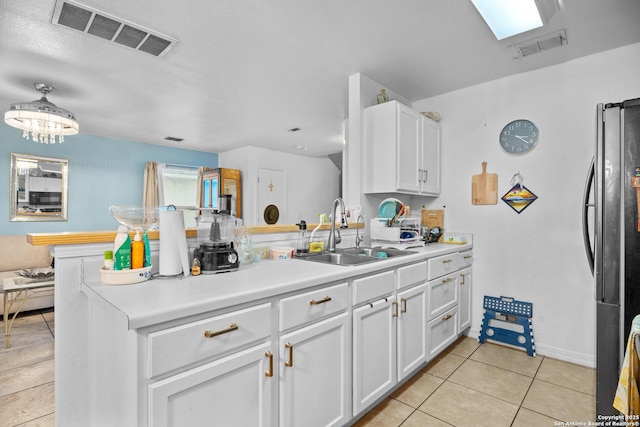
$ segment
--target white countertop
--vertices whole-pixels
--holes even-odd
[[[433,243],[421,248],[409,249],[417,253],[404,256],[399,256],[357,266],[344,266],[327,264],[298,259],[286,260],[266,260],[240,267],[239,271],[210,275],[190,276],[179,279],[154,279],[135,284],[115,286],[105,285],[100,281],[99,275],[91,275],[82,285],[82,292],[92,297],[99,296],[123,313],[128,319],[129,329],[137,329],[159,323],[275,296],[353,277],[372,273],[405,264],[449,253],[472,249],[471,239],[465,244],[449,244]]]

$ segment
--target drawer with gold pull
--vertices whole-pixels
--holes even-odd
[[[280,300],[280,319],[279,323],[280,331],[282,331],[333,315],[334,314],[346,310],[349,304],[349,298],[348,283],[344,282],[337,285],[332,286],[290,297],[284,298]]]
[[[428,260],[428,280],[432,280],[445,275],[456,271],[461,268],[459,253],[455,252],[450,254],[440,256],[432,258]]]
[[[260,305],[189,323],[148,334],[148,340],[149,378],[157,376],[178,368],[196,363],[201,361],[259,341],[268,339],[270,335],[271,304],[266,303]]]
[[[428,308],[427,317],[430,320],[444,312],[450,309],[458,304],[458,273],[453,273],[428,282]]]

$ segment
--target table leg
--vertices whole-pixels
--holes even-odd
[[[8,348],[10,347],[10,337],[9,333],[8,314],[8,301],[7,303],[8,292],[3,292],[4,309],[3,316],[4,323],[5,329],[5,347]]]

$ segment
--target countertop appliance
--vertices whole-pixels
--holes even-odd
[[[596,153],[589,171],[584,193],[583,230],[587,257],[594,276],[596,289],[596,410],[598,415],[618,415],[617,411],[612,407],[624,355],[626,342],[633,318],[640,313],[640,219],[640,98],[617,103],[597,104],[597,136]],[[594,235],[590,235],[591,227]]]
[[[232,271],[237,271],[239,268],[239,260],[237,252],[233,247],[233,242],[203,242],[194,252],[194,256],[200,260],[202,274],[213,274]]]
[[[239,267],[239,258],[233,242],[236,219],[231,215],[215,212],[210,215],[202,215],[197,217],[198,237],[199,247],[194,250],[194,257],[199,259],[202,274],[213,274],[232,271],[237,271]]]

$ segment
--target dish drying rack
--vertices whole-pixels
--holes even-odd
[[[411,247],[418,247],[424,245],[424,241],[420,233],[420,218],[408,217],[410,218],[400,218],[395,224],[388,226],[390,219],[377,217],[370,220],[370,235],[373,246],[394,247],[400,249],[405,249]]]

